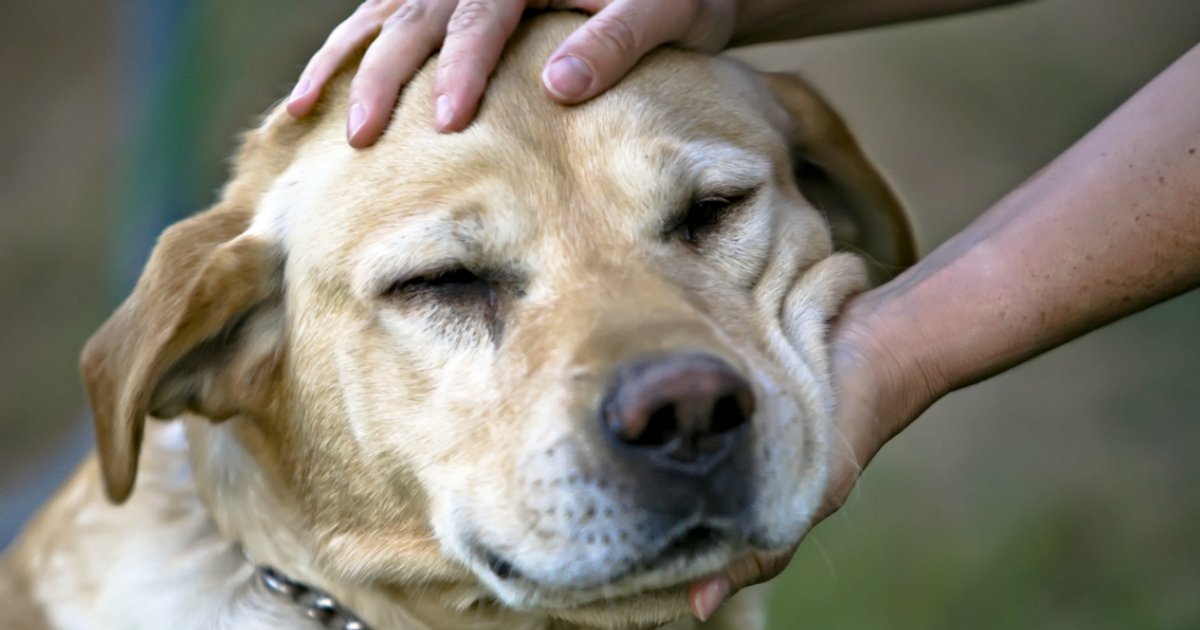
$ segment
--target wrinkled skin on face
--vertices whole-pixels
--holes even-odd
[[[869,281],[860,257],[835,251],[826,215],[799,191],[795,171],[798,136],[830,149],[833,189],[859,178],[884,205],[895,201],[822,102],[805,121],[779,99],[780,85],[731,62],[667,49],[650,56],[620,87],[580,107],[564,108],[535,96],[540,62],[577,22],[575,17],[550,16],[518,35],[493,81],[478,121],[460,134],[433,132],[427,71],[406,88],[386,136],[373,148],[353,151],[344,141],[345,80],[332,88],[316,118],[296,122],[277,109],[248,139],[221,204],[167,232],[139,288],[85,355],[109,494],[121,500],[132,486],[141,418],[186,416],[195,479],[224,536],[241,541],[255,557],[328,587],[359,612],[387,617],[379,598],[397,602],[407,588],[458,609],[488,604],[588,625],[662,624],[686,614],[685,584],[752,549],[785,549],[805,531],[823,492],[830,456],[833,395],[825,343],[826,327],[842,302]],[[633,360],[699,353],[723,361],[748,382],[756,404],[736,453],[720,475],[701,478],[648,473],[605,438],[602,409],[620,368]],[[153,343],[142,349],[111,341],[134,332]],[[122,361],[134,367],[115,381],[102,367]]]

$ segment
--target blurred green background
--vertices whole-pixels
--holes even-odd
[[[1195,292],[1087,336],[995,379],[947,397],[886,449],[866,474],[846,508],[812,534],[772,594],[772,628],[1200,628],[1200,294]],[[77,351],[126,290],[153,235],[171,218],[206,206],[224,179],[235,136],[288,90],[307,57],[355,2],[324,0],[94,0],[78,3],[7,0],[0,8],[0,148],[0,545],[66,472],[90,442],[75,365]],[[1200,39],[1200,3],[1195,0],[1049,0],[972,15],[740,51],[736,54],[765,69],[800,71],[837,103],[908,204],[927,252],[1083,134],[1136,89]]]

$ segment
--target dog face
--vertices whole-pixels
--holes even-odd
[[[122,500],[132,487],[143,418],[187,416],[197,482],[223,532],[252,546],[278,512],[324,573],[346,581],[399,584],[452,582],[476,585],[505,605],[598,625],[665,622],[686,612],[682,585],[751,549],[786,549],[806,529],[824,490],[833,399],[825,343],[827,324],[846,297],[866,287],[867,270],[858,256],[835,253],[827,217],[859,229],[858,241],[887,264],[901,266],[911,259],[911,238],[893,197],[828,108],[797,80],[756,75],[730,62],[674,51],[657,52],[618,88],[586,105],[562,109],[535,95],[539,64],[577,21],[553,15],[526,28],[511,45],[477,122],[460,135],[433,133],[426,74],[410,84],[384,140],[370,150],[352,151],[343,140],[345,85],[335,85],[315,120],[295,122],[278,109],[249,137],[220,204],[166,232],[134,294],[90,344],[83,360],[109,495]]]

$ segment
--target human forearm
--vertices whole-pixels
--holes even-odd
[[[1013,3],[1020,0],[745,0],[739,4],[737,23],[731,45],[735,46],[793,39],[945,15]]]
[[[917,391],[914,413],[943,394],[992,375],[1098,327],[1200,284],[1200,107],[1200,47],[1196,47],[1170,67],[1068,151],[901,277],[858,300],[845,320],[863,322],[908,389]],[[899,426],[885,428],[889,434],[900,430],[910,417],[903,413]]]

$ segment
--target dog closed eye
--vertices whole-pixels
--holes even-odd
[[[717,232],[728,219],[753,198],[757,190],[707,194],[693,199],[688,206],[669,220],[664,231],[664,237],[678,239],[689,246],[697,247],[708,237]]]
[[[495,302],[497,291],[496,282],[485,275],[479,275],[464,267],[450,268],[399,280],[388,287],[384,292],[384,297],[391,299],[429,298],[448,303],[461,303],[471,301]]]
[[[380,296],[387,302],[410,314],[420,314],[431,319],[443,333],[462,340],[464,318],[480,318],[493,342],[498,342],[503,330],[502,304],[524,295],[518,277],[511,273],[491,271],[473,271],[462,265],[451,265],[438,270],[413,276],[394,282]]]

